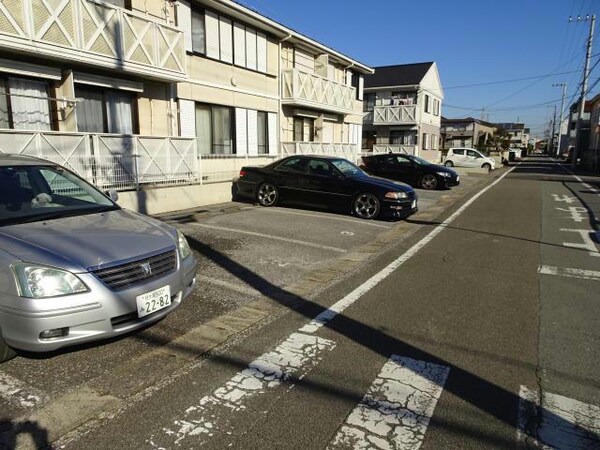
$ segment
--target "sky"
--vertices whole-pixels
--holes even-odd
[[[591,21],[569,21],[569,17],[585,16],[600,13],[600,0],[436,0],[432,1],[380,0],[238,0],[243,4],[370,67],[433,61],[437,63],[445,96],[441,115],[450,118],[472,117],[493,122],[523,122],[535,135],[542,137],[552,118],[555,106],[559,118],[562,89],[552,84],[567,83],[564,111],[580,96],[586,44]],[[600,24],[597,20],[593,43],[589,84],[590,88],[600,77]],[[600,82],[587,95],[588,100],[600,92]]]

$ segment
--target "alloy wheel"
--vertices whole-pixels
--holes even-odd
[[[437,187],[438,183],[437,179],[434,175],[430,174],[425,174],[421,179],[421,187],[428,190],[435,190]]]
[[[259,188],[257,196],[258,202],[263,206],[272,206],[276,204],[278,197],[278,193],[277,189],[273,184],[267,183],[263,183]]]
[[[354,202],[354,206],[353,210],[357,217],[364,219],[373,219],[377,217],[379,213],[380,209],[380,203],[378,199],[375,195],[368,193],[364,193],[357,196]]]

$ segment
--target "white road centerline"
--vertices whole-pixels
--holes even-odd
[[[445,220],[422,239],[403,254],[383,269],[329,308],[321,313],[310,322],[298,331],[308,333],[313,333],[334,318],[334,317],[356,301],[390,275],[404,263],[409,260],[438,235],[451,223],[455,220],[472,204],[485,193],[501,181],[518,166],[515,166],[505,173],[494,182],[476,194]]]
[[[330,220],[339,221],[343,221],[352,223],[358,225],[364,225],[386,229],[390,229],[393,228],[393,225],[386,225],[367,220],[361,219],[354,219],[346,217],[339,217],[332,214],[323,213],[321,214],[314,214],[303,212],[292,211],[284,208],[260,208],[261,211],[282,213],[292,215]]]
[[[584,279],[595,281],[600,281],[600,271],[595,271],[582,269],[570,268],[564,268],[553,266],[541,265],[538,269],[538,273],[546,275],[550,275],[566,277]]]
[[[267,239],[280,241],[309,247],[341,253],[346,253],[347,250],[331,246],[323,245],[299,240],[265,234],[251,231],[228,228],[220,226],[198,223],[194,223],[193,226],[197,226],[209,229],[228,232],[248,235]]]
[[[349,415],[327,449],[340,449],[353,448],[357,449],[376,448],[403,449],[418,450],[422,443],[431,418],[450,370],[448,367],[396,355],[392,356],[386,363],[362,400]]]

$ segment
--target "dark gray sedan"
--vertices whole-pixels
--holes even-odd
[[[0,361],[10,358],[16,349],[39,352],[110,337],[137,329],[162,318],[178,306],[193,290],[196,280],[196,261],[183,234],[173,227],[146,216],[121,209],[114,201],[68,170],[51,162],[24,156],[0,155]]]

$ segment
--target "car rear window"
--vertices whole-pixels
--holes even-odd
[[[464,149],[453,149],[453,154],[458,155],[464,155]]]

